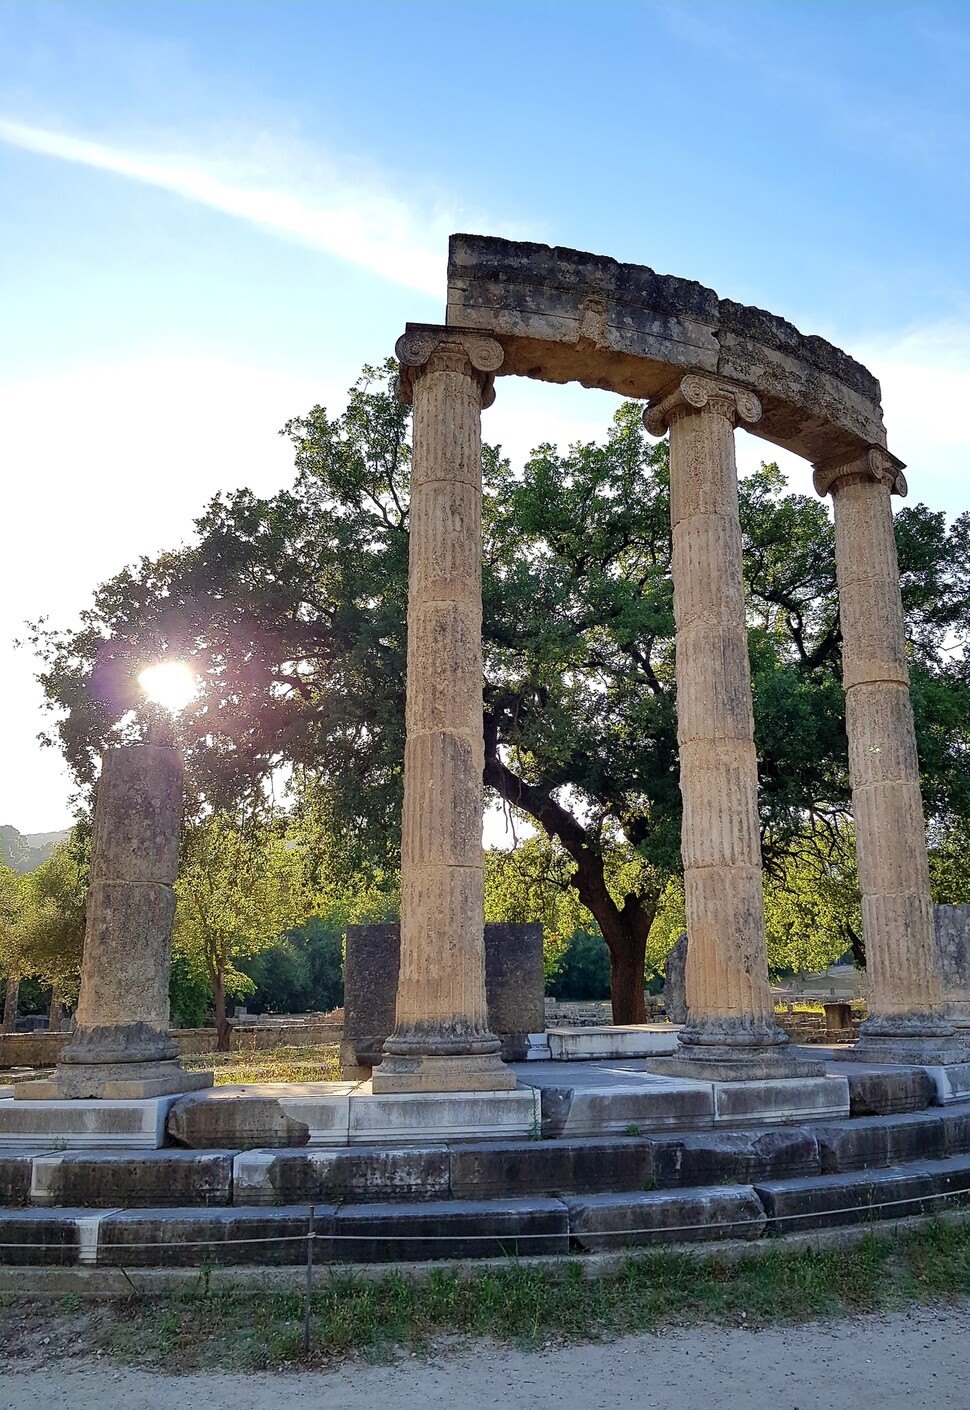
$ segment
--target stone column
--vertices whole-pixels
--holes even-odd
[[[758,421],[762,410],[754,394],[708,376],[688,374],[676,389],[643,415],[649,433],[660,436],[669,427],[678,730],[688,944],[685,980],[688,1021],[680,1036],[681,1050],[662,1070],[721,1080],[811,1075],[817,1070],[789,1055],[787,1035],[775,1024],[767,970],[758,802],[758,786],[743,588],[734,429],[738,421]]]
[[[94,818],[85,939],[76,1033],[61,1053],[53,1082],[29,1084],[30,1089],[17,1096],[123,1099],[147,1098],[212,1086],[212,1073],[184,1073],[178,1061],[178,1051],[168,1034],[168,993],[182,796],[182,762],[177,748],[167,744],[141,744],[109,749],[104,755]]]
[[[504,355],[499,343],[478,333],[452,328],[410,324],[395,348],[401,365],[400,392],[414,406],[410,540],[400,968],[394,1033],[384,1042],[384,1059],[373,1075],[374,1092],[511,1090],[516,1080],[500,1059],[500,1040],[489,1031],[485,987],[482,829],[484,760],[481,638],[481,410],[494,400],[493,376]]]
[[[867,961],[869,1017],[861,1027],[859,1044],[845,1055],[859,1060],[946,1063],[966,1060],[944,1011],[940,959],[935,938],[912,707],[909,692],[902,610],[890,495],[907,491],[899,463],[885,451],[874,447],[852,460],[815,466],[815,489],[833,496],[850,770]]]

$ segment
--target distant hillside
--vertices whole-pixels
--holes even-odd
[[[71,833],[69,829],[59,831],[24,835],[11,825],[0,825],[0,860],[15,871],[25,873],[33,870],[50,856],[57,844],[67,839]]]

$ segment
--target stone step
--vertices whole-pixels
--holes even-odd
[[[567,1199],[570,1235],[574,1247],[590,1252],[671,1243],[714,1241],[729,1239],[753,1240],[762,1237],[767,1222],[764,1208],[752,1186],[698,1188],[677,1191],[595,1194]]]
[[[91,1212],[77,1209],[0,1211],[0,1264],[117,1267],[170,1267],[300,1265],[306,1263],[310,1206],[267,1209],[213,1209],[177,1208]],[[319,1264],[567,1254],[569,1247],[569,1214],[561,1200],[538,1199],[494,1201],[446,1201],[408,1205],[373,1204],[356,1207],[314,1206],[314,1262]]]
[[[229,1206],[264,1207],[321,1201],[355,1204],[577,1195],[714,1185],[747,1185],[757,1182],[851,1172],[970,1154],[970,1103],[922,1112],[783,1127],[668,1132],[599,1138],[444,1143],[420,1146],[313,1148],[244,1151],[186,1150],[53,1151],[49,1149],[0,1150],[0,1206],[88,1207]]]
[[[429,1201],[396,1203],[291,1205],[271,1208],[9,1209],[0,1211],[0,1264],[117,1267],[299,1266],[305,1263],[312,1208],[315,1264],[369,1263],[528,1256],[731,1240],[745,1240],[927,1215],[970,1206],[970,1156],[964,1155],[881,1170],[851,1172],[733,1186],[708,1185],[661,1191],[603,1192],[557,1198]]]
[[[237,1152],[166,1150],[160,1151],[52,1153],[34,1156],[30,1166],[29,1203],[39,1206],[146,1207],[192,1205],[207,1207],[232,1204],[233,1162]],[[0,1156],[0,1173],[6,1163]]]
[[[945,1210],[970,1204],[970,1155],[959,1156],[878,1170],[849,1172],[794,1180],[757,1183],[754,1187],[767,1215],[767,1233],[777,1235],[920,1215],[935,1215]]]
[[[851,1116],[884,1115],[925,1110],[937,1102],[937,1084],[930,1072],[921,1067],[872,1067],[846,1063],[839,1065],[848,1080]]]
[[[483,1201],[457,1200],[410,1205],[382,1204],[338,1207],[332,1225],[333,1238],[332,1257],[334,1262],[379,1262],[529,1256],[544,1254],[563,1255],[569,1252],[569,1219],[567,1207],[559,1200],[539,1198]]]
[[[183,1208],[115,1211],[103,1217],[98,1228],[97,1265],[111,1267],[192,1267],[242,1265],[269,1266],[289,1266],[306,1263],[310,1208],[303,1207],[268,1209],[211,1209]],[[328,1206],[320,1211],[319,1227],[322,1233],[330,1233],[335,1210]],[[315,1246],[314,1253],[326,1262],[327,1248]]]

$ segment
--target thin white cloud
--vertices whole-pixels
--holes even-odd
[[[970,403],[970,324],[952,321],[890,333],[853,346],[852,351],[880,380],[889,447],[906,462],[910,502],[922,500],[952,516],[968,508],[967,484],[970,473],[970,431],[965,410]]]
[[[257,170],[248,180],[230,179],[212,166],[186,154],[162,158],[0,118],[0,139],[14,147],[115,174],[168,191],[272,231],[284,234],[368,269],[392,281],[443,299],[445,294],[447,236],[455,218],[440,210],[427,218],[393,196],[332,174],[320,182],[325,188],[311,195],[295,194]]]

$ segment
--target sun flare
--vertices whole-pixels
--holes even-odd
[[[198,676],[185,663],[170,660],[145,669],[138,675],[138,681],[150,700],[175,713],[183,709],[195,695],[198,687]]]

